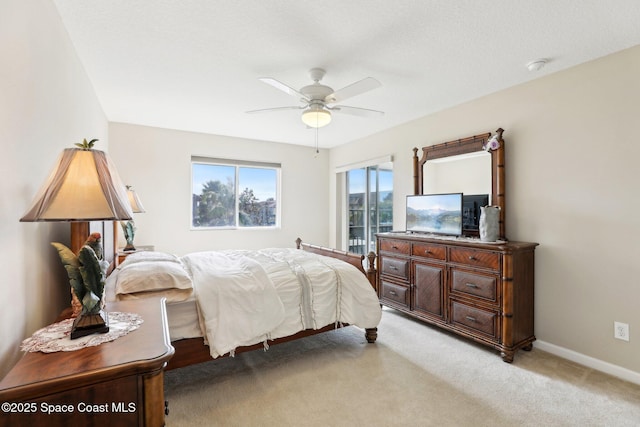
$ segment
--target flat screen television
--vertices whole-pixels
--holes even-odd
[[[458,236],[462,235],[462,193],[448,193],[446,194],[431,194],[407,196],[406,207],[406,228],[407,232],[423,233],[429,233]]]

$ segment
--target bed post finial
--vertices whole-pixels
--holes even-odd
[[[413,170],[414,194],[415,195],[417,195],[421,193],[420,189],[419,180],[419,175],[418,171],[419,167],[419,160],[417,155],[418,149],[419,148],[415,147],[413,149],[413,156],[412,160]]]
[[[298,237],[295,241],[296,243],[296,249],[300,249],[301,248],[301,244],[302,242],[301,238]]]
[[[377,280],[376,267],[377,269],[376,262],[377,256],[375,252],[371,251],[367,254],[368,264],[368,268],[366,274],[369,281],[376,292],[378,291]]]

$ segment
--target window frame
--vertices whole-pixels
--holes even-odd
[[[194,231],[215,230],[273,230],[281,228],[282,210],[281,172],[282,167],[280,163],[257,162],[253,161],[226,159],[197,156],[191,157],[190,212],[190,230]],[[194,164],[214,166],[229,167],[234,167],[234,197],[235,201],[234,210],[234,225],[216,226],[194,226],[194,209],[195,205],[193,199],[194,193]],[[275,186],[276,216],[274,225],[260,226],[242,226],[239,221],[240,215],[239,205],[241,192],[244,190],[240,188],[240,168],[266,169],[275,171]]]

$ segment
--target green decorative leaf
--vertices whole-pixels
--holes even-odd
[[[77,267],[79,266],[78,258],[73,252],[73,251],[66,246],[57,242],[53,242],[50,244],[56,248],[62,261],[64,265],[73,265]]]
[[[81,301],[85,294],[86,290],[84,285],[83,280],[78,267],[74,267],[69,265],[65,265],[65,268],[69,277],[70,285],[73,289],[76,296]]]
[[[81,301],[83,308],[83,312],[87,314],[92,314],[96,313],[100,311],[100,303],[101,299],[92,292],[87,292]]]
[[[79,300],[81,301],[86,293],[83,279],[79,269],[80,265],[78,258],[68,247],[60,243],[52,242],[51,244],[56,248],[69,278],[70,284]]]
[[[103,294],[105,282],[103,271],[101,267],[100,262],[92,248],[86,245],[81,248],[78,258],[80,264],[79,268],[87,294],[92,293],[100,300]],[[86,298],[86,293],[84,298]]]
[[[82,143],[77,143],[74,145],[84,150],[91,150],[98,139],[92,139],[91,141],[87,142],[86,138],[85,140],[84,138]]]

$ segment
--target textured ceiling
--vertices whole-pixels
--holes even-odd
[[[316,131],[306,128],[300,120],[300,111],[293,110],[247,115],[248,110],[299,104],[293,98],[257,79],[269,76],[297,89],[311,83],[307,70],[320,66],[328,71],[322,82],[336,90],[371,75],[382,83],[381,87],[343,102],[347,105],[386,111],[383,117],[373,119],[334,113],[332,123],[319,130],[319,146],[328,148],[370,135],[425,115],[539,77],[640,44],[640,0],[395,0],[198,0],[53,0],[109,120],[136,124],[314,146]],[[548,58],[548,63],[541,71],[529,72],[524,64],[537,58]]]

